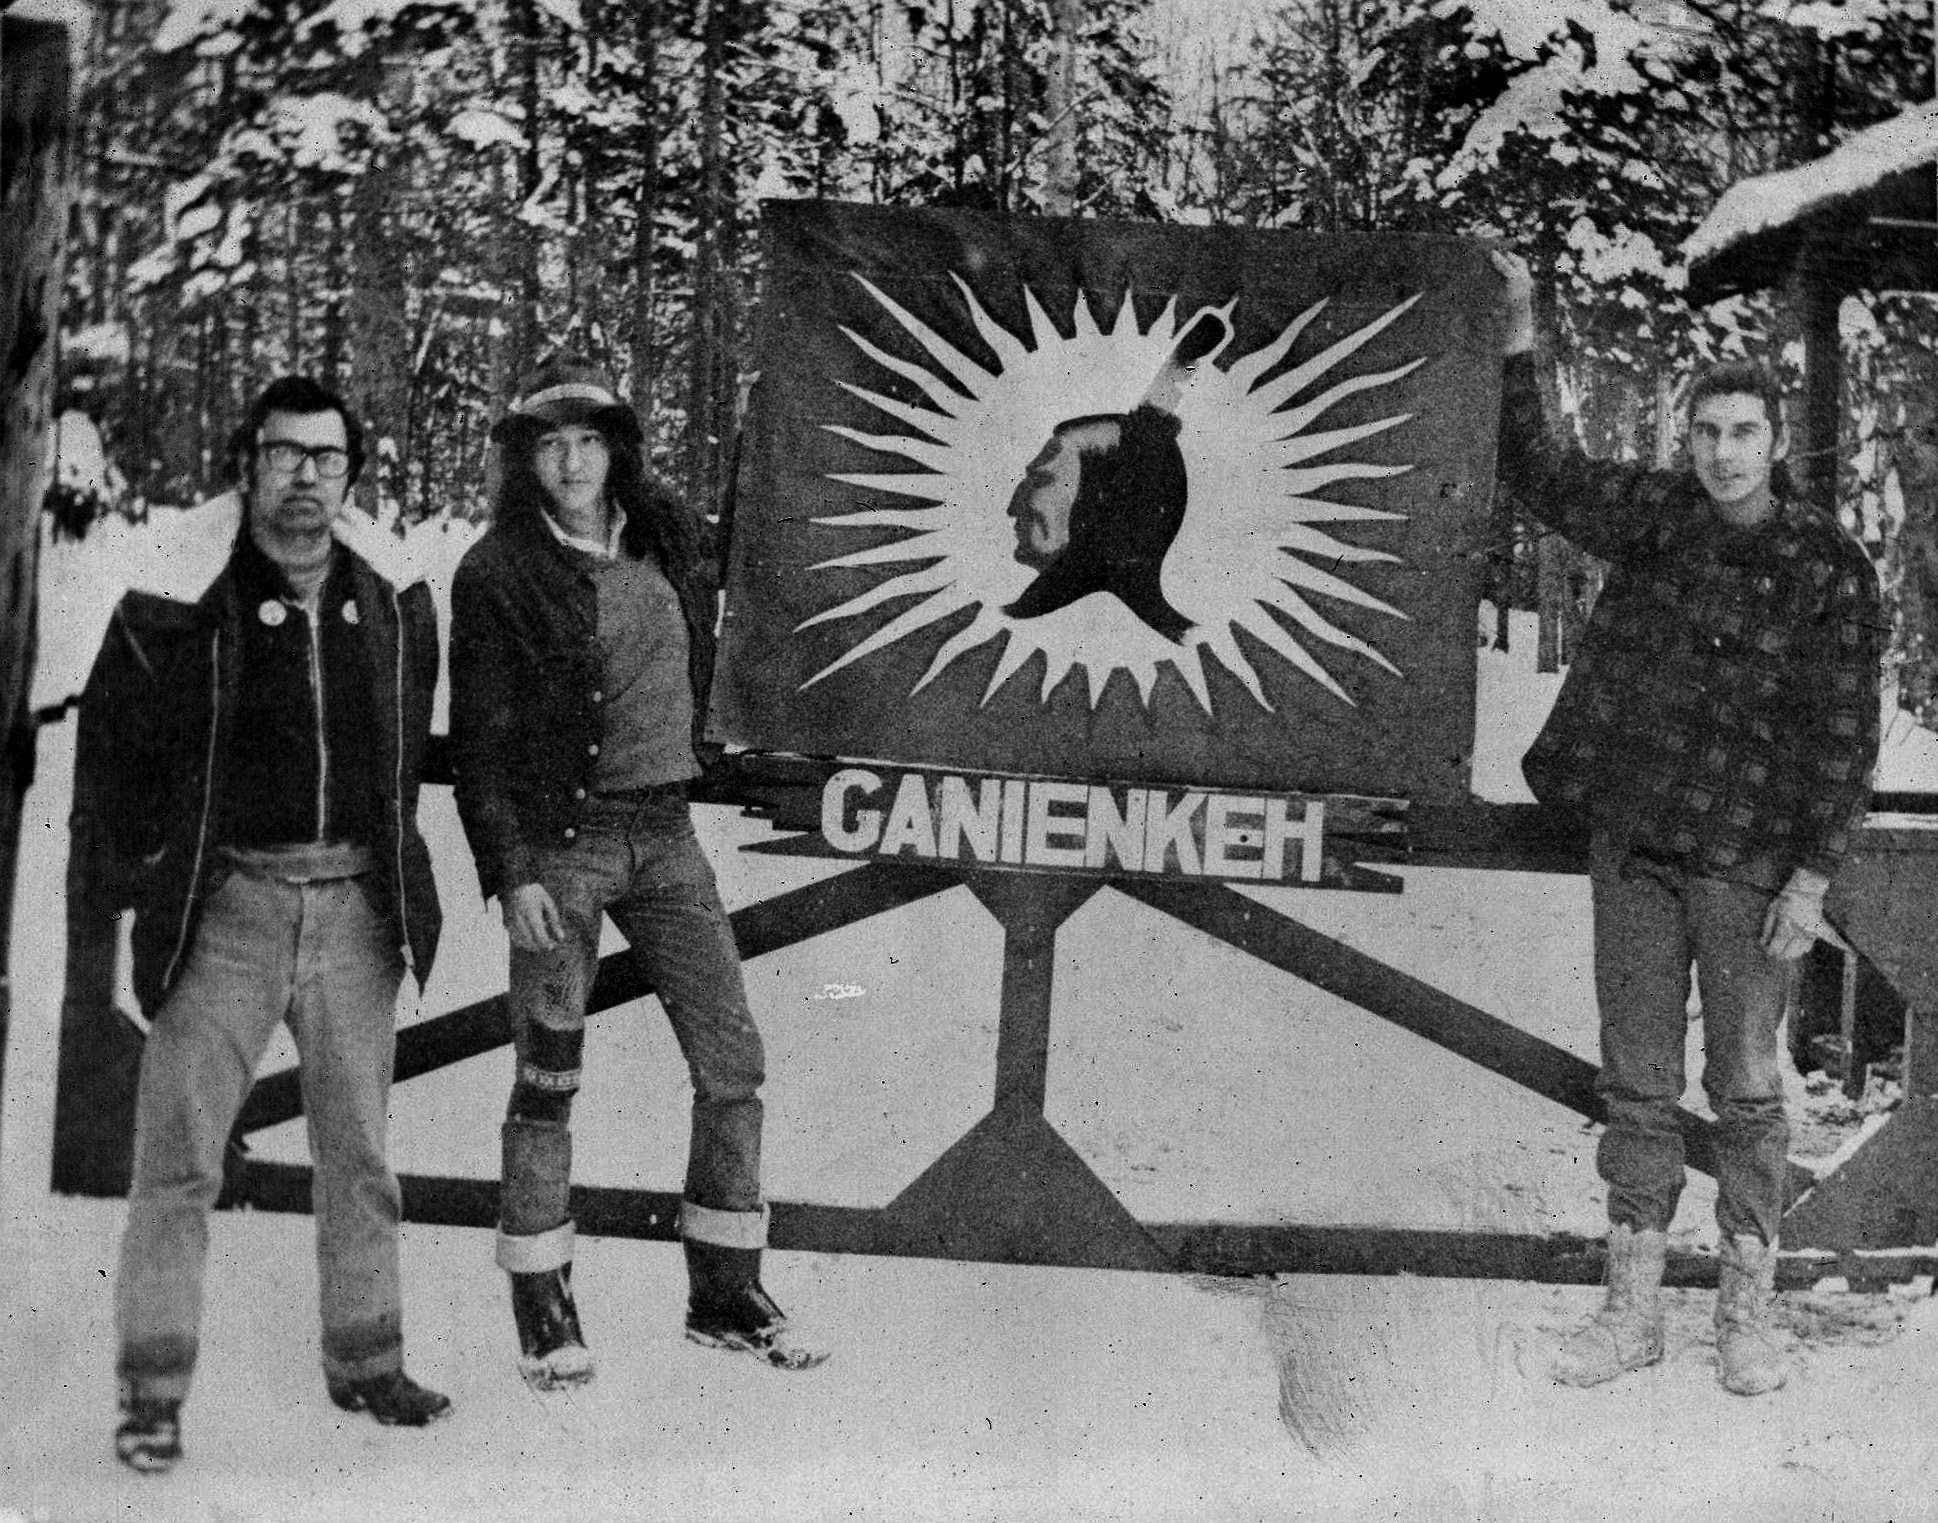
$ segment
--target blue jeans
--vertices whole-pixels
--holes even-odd
[[[1591,847],[1596,989],[1600,1008],[1602,1066],[1597,1085],[1608,1112],[1596,1162],[1607,1189],[1611,1223],[1667,1231],[1684,1184],[1684,1150],[1675,1111],[1685,1085],[1684,1060],[1692,963],[1700,992],[1704,1039],[1703,1086],[1717,1118],[1717,1220],[1722,1232],[1776,1242],[1785,1202],[1788,1133],[1777,1041],[1794,965],[1768,956],[1760,944],[1761,926],[1773,895],[1749,885],[1691,874],[1671,865],[1633,855],[1599,835]]]
[[[682,1218],[684,1235],[748,1248],[764,1244],[766,1217],[759,1190],[765,1051],[746,998],[739,956],[714,877],[694,834],[683,788],[677,786],[588,800],[572,842],[540,853],[540,879],[559,909],[567,939],[553,952],[510,952],[509,999],[515,1030],[517,1073],[504,1131],[498,1261],[509,1269],[535,1272],[569,1261],[570,1106],[579,1084],[586,1006],[597,967],[602,917],[609,914],[658,994],[686,1062],[694,1091]]]
[[[331,1379],[359,1378],[402,1367],[398,1232],[401,1193],[387,1160],[387,1109],[395,1046],[395,1001],[403,970],[397,931],[375,908],[364,879],[286,882],[235,869],[210,895],[182,975],[153,1022],[139,1070],[133,1174],[116,1284],[117,1372],[150,1396],[185,1397],[198,1352],[210,1210],[219,1194],[226,1143],[274,1028],[286,1020],[294,1036],[313,1163],[323,1365]]]

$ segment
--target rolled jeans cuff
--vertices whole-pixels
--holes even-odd
[[[401,1370],[403,1362],[402,1320],[393,1313],[350,1328],[325,1329],[322,1338],[322,1362],[327,1378],[333,1381],[361,1380]]]
[[[725,1211],[704,1207],[683,1199],[679,1207],[678,1233],[683,1238],[722,1247],[758,1250],[767,1246],[769,1207],[764,1204],[754,1211]]]
[[[541,1273],[563,1267],[572,1261],[575,1242],[575,1223],[569,1220],[554,1228],[536,1234],[511,1234],[500,1231],[496,1241],[496,1263],[501,1268],[514,1274]]]

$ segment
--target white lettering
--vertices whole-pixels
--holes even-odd
[[[1080,783],[1040,781],[1031,784],[1025,859],[1029,865],[1053,867],[1082,867],[1085,860],[1086,823],[1082,817],[1052,814],[1052,807],[1058,804],[1084,806],[1089,796],[1088,786]],[[1074,844],[1062,845],[1058,841],[1068,841]]]
[[[977,861],[994,861],[998,854],[1001,807],[1001,786],[999,780],[991,778],[980,780],[973,803],[968,781],[960,776],[948,775],[942,779],[938,806],[937,853],[944,858],[959,858],[964,841]]]
[[[1167,805],[1165,792],[1152,789],[1149,796],[1143,864],[1144,871],[1164,872],[1169,849],[1175,845],[1179,871],[1189,875],[1199,875],[1201,870],[1191,822],[1206,796],[1201,793],[1185,793],[1174,810]]]
[[[820,827],[823,838],[835,850],[1060,869],[1117,870],[1242,880],[1320,882],[1324,878],[1326,801],[1186,790],[1174,796],[1161,789],[1058,780],[980,777],[913,771],[883,774],[852,766],[834,773],[822,787]],[[884,808],[881,796],[894,781],[893,800]],[[1287,857],[1297,847],[1296,867]]]
[[[1235,827],[1231,822],[1234,816],[1263,817],[1266,805],[1262,798],[1233,797],[1219,794],[1211,796],[1206,806],[1204,871],[1207,876],[1261,878],[1264,871],[1264,857],[1234,857],[1229,854],[1234,848],[1263,849],[1263,837],[1259,832]]]
[[[1267,799],[1264,811],[1265,823],[1262,875],[1267,880],[1283,878],[1285,874],[1285,850],[1288,843],[1297,840],[1301,847],[1299,880],[1314,883],[1320,879],[1323,862],[1322,852],[1325,806],[1323,800],[1311,800],[1306,804],[1302,821],[1295,826],[1288,818],[1288,801],[1281,799]]]
[[[881,788],[881,777],[862,769],[850,768],[835,773],[824,786],[821,813],[821,833],[831,846],[840,851],[859,852],[872,848],[880,837],[881,815],[877,810],[856,809],[852,829],[847,823],[848,796],[853,793],[873,794]]]
[[[1021,863],[1023,859],[1026,818],[1026,783],[1020,780],[1004,780],[1002,787],[1003,802],[1000,859],[1008,863]]]
[[[894,855],[907,848],[919,856],[933,858],[936,854],[935,829],[924,778],[918,773],[904,773],[890,811],[879,850],[881,855]]]
[[[1133,871],[1141,870],[1148,794],[1143,788],[1127,789],[1123,812],[1119,814],[1111,789],[1093,785],[1089,790],[1085,846],[1082,865],[1091,868],[1106,867],[1109,854],[1114,852],[1120,866]]]

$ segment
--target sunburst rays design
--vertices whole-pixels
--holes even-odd
[[[1404,411],[1348,426],[1317,427],[1343,398],[1397,381],[1424,361],[1329,380],[1344,362],[1413,307],[1417,295],[1274,376],[1326,302],[1314,303],[1262,348],[1227,359],[1233,329],[1190,377],[1176,408],[1189,484],[1189,509],[1162,567],[1162,592],[1195,626],[1174,644],[1109,593],[1096,593],[1047,614],[1018,619],[1004,613],[1037,574],[1014,559],[1015,538],[1006,507],[1025,467],[1056,423],[1082,415],[1127,413],[1136,405],[1185,330],[1206,310],[1229,320],[1237,302],[1178,316],[1175,299],[1142,331],[1127,295],[1106,327],[1098,321],[1087,294],[1074,301],[1067,338],[1025,286],[1029,334],[1019,338],[993,319],[964,280],[952,275],[975,331],[996,357],[993,366],[978,362],[858,274],[870,297],[916,342],[929,364],[901,359],[849,326],[841,331],[871,362],[914,385],[928,405],[915,405],[846,381],[841,385],[903,431],[875,433],[831,423],[822,426],[861,448],[908,463],[910,471],[837,473],[830,479],[914,504],[858,510],[813,520],[838,531],[907,530],[897,539],[821,561],[810,569],[895,568],[862,593],[804,619],[798,629],[859,618],[894,602],[914,598],[802,684],[802,689],[971,608],[975,615],[943,643],[909,693],[921,692],[953,664],[993,639],[1005,641],[980,701],[988,700],[1040,651],[1045,657],[1039,701],[1080,668],[1094,710],[1115,673],[1124,672],[1148,706],[1162,666],[1175,669],[1207,715],[1212,707],[1206,656],[1216,658],[1269,711],[1263,677],[1236,637],[1241,629],[1346,705],[1355,702],[1315,652],[1328,649],[1401,675],[1384,653],[1325,616],[1324,599],[1400,620],[1409,616],[1352,583],[1340,570],[1397,557],[1335,536],[1339,527],[1403,516],[1320,496],[1340,482],[1396,476],[1412,466],[1324,458],[1408,421]]]

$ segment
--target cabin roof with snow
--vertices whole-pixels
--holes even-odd
[[[1822,259],[1825,270],[1841,288],[1938,290],[1938,100],[1915,106],[1853,135],[1829,154],[1799,167],[1747,179],[1731,186],[1683,248],[1691,300],[1704,303],[1777,284],[1798,264],[1806,249]]]

